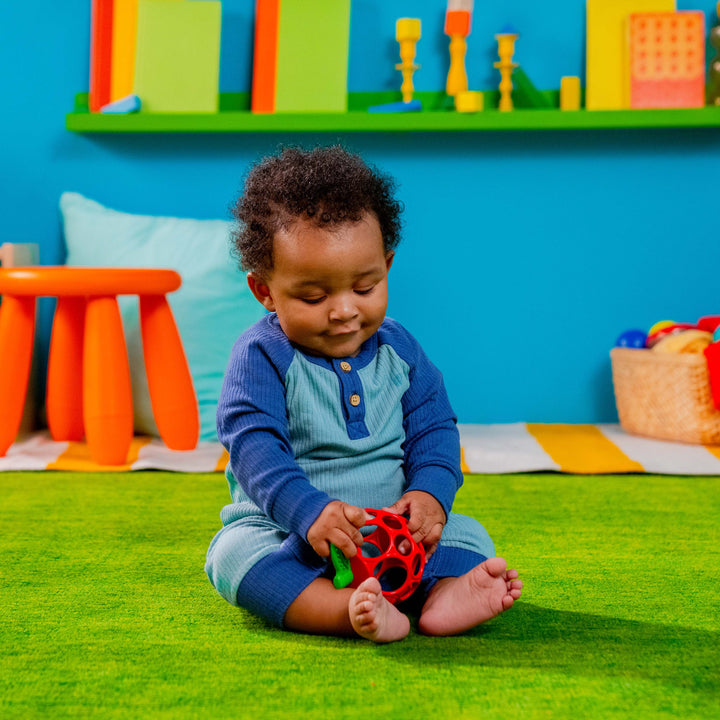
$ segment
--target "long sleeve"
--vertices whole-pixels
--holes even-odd
[[[266,342],[266,335],[274,330],[265,318],[240,338],[233,349],[218,406],[218,437],[230,454],[230,468],[235,479],[246,494],[267,516],[284,528],[306,538],[308,529],[332,498],[311,485],[307,477],[296,462],[289,438],[285,396],[284,375],[292,359],[292,349],[287,342]]]
[[[402,398],[405,434],[406,438],[403,446],[406,481],[406,491],[421,490],[430,493],[439,501],[447,515],[450,511],[456,494],[463,481],[461,467],[459,434],[456,424],[456,418],[449,401],[440,372],[430,361],[416,340],[398,324],[388,320],[383,327],[389,334],[388,339],[410,368],[409,377],[410,386]]]

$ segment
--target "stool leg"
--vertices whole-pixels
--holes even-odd
[[[35,324],[35,297],[16,297],[5,295],[0,306],[0,456],[4,456],[16,437],[22,418],[31,364]]]
[[[59,297],[56,306],[49,350],[46,398],[47,421],[53,439],[62,440],[81,441],[84,436],[82,394],[82,367],[83,343],[86,303],[84,298]]]
[[[92,459],[101,464],[116,465],[125,463],[133,435],[133,419],[130,374],[121,317],[115,297],[93,297],[88,299],[85,325],[83,367],[83,415],[88,446]]]
[[[149,392],[156,424],[161,437],[168,447],[175,450],[190,450],[196,447],[199,435],[199,420],[197,400],[181,339],[170,307],[165,296],[161,295],[140,296],[140,314],[143,349]]]

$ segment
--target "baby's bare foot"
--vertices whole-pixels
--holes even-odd
[[[508,570],[505,560],[501,558],[490,558],[460,577],[450,577],[439,580],[431,591],[423,608],[419,623],[419,629],[424,633],[430,635],[455,635],[486,621],[511,607],[521,595],[522,584],[516,570]]]
[[[396,608],[383,596],[379,582],[376,578],[372,577],[362,582],[351,596],[348,608],[351,623],[358,635],[378,643],[387,643],[403,639],[409,633],[410,627],[409,619]]]

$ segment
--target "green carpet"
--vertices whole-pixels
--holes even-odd
[[[462,637],[433,639],[414,634],[401,643],[378,647],[364,641],[296,635],[274,629],[221,600],[202,572],[206,548],[219,524],[219,510],[228,497],[224,476],[142,472],[123,474],[44,473],[0,473],[0,718],[306,718],[526,718],[720,718],[720,550],[718,477],[516,475],[468,477],[455,507],[480,519],[525,582],[524,598],[510,611]]]

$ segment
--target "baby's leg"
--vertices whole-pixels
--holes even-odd
[[[377,588],[362,586],[356,590],[348,588],[338,591],[330,580],[321,576],[325,570],[325,564],[299,536],[285,533],[267,519],[253,516],[225,527],[214,539],[209,550],[206,568],[211,582],[228,601],[253,612],[276,625],[308,633],[341,636],[361,636],[379,642],[389,642],[403,638],[409,631],[409,620],[387,602]],[[269,547],[274,549],[259,560],[254,559]]]
[[[428,563],[425,574],[438,579],[428,595],[419,622],[419,629],[428,635],[450,635],[457,634],[484,622],[510,607],[520,597],[522,585],[515,570],[508,570],[504,560],[495,556],[494,544],[484,528],[474,519],[466,516],[450,513],[439,547]]]
[[[504,559],[496,557],[484,561],[462,576],[441,578],[431,590],[423,607],[418,628],[424,633],[430,635],[455,635],[478,625],[510,608],[521,595],[522,584],[516,570],[507,570],[507,565]]]
[[[347,588],[342,590],[335,589],[331,581],[326,578],[318,578],[309,585],[288,608],[284,618],[284,626],[293,630],[316,634],[343,636],[360,636],[380,643],[391,642],[404,638],[410,630],[409,620],[384,598],[377,580],[373,578],[366,580],[355,590]]]
[[[339,590],[334,587],[332,581],[326,578],[318,578],[308,585],[289,606],[283,620],[284,627],[294,630],[314,634],[345,636],[352,636],[356,634],[349,617],[348,607],[353,590],[349,588]]]

